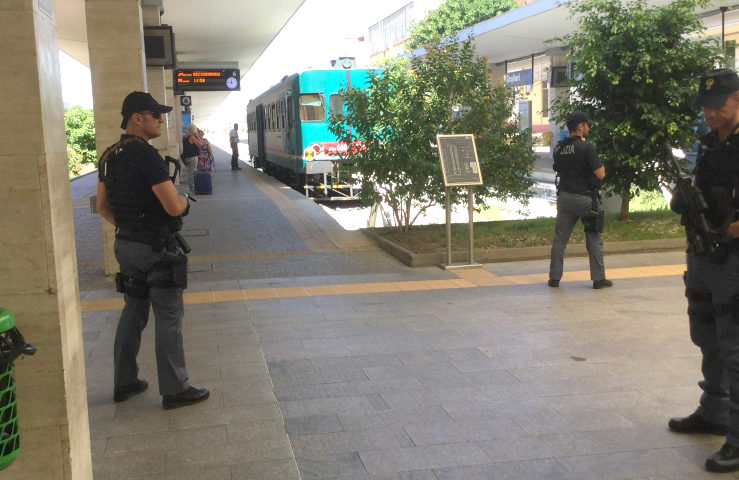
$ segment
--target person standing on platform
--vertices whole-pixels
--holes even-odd
[[[230,144],[232,150],[231,165],[231,170],[242,170],[238,163],[239,159],[238,142],[239,144],[238,128],[238,124],[234,123],[234,128],[229,132]]]
[[[591,122],[587,114],[575,110],[567,117],[566,124],[570,135],[559,142],[554,149],[554,169],[558,177],[557,190],[557,213],[554,238],[552,245],[548,287],[558,287],[563,273],[564,252],[573,229],[578,220],[582,221],[585,230],[586,244],[589,257],[591,280],[595,289],[611,287],[613,283],[605,278],[601,233],[603,229],[603,212],[600,202],[599,189],[601,180],[605,177],[605,169],[598,157],[594,146],[586,141],[590,128]]]
[[[124,294],[125,305],[120,316],[114,343],[114,402],[121,402],[148,389],[148,383],[138,377],[137,357],[141,341],[141,335],[148,322],[149,310],[153,306],[155,325],[155,347],[159,390],[165,410],[201,402],[209,397],[209,389],[192,387],[189,383],[183,345],[182,322],[184,313],[183,290],[187,284],[187,258],[183,251],[185,245],[179,236],[183,216],[189,212],[189,198],[178,194],[170,178],[166,162],[148,141],[161,135],[163,116],[173,108],[160,104],[147,92],[132,92],[123,101],[121,126],[125,131],[120,140],[107,149],[100,158],[97,191],[97,209],[101,216],[116,227],[115,256],[120,266],[120,273],[116,275],[116,289]]]
[[[199,156],[199,151],[202,144],[201,139],[198,133],[198,128],[194,123],[188,124],[187,135],[183,139],[183,146],[182,157],[186,172],[188,184],[189,192],[194,194],[194,173],[197,168]]]
[[[726,436],[725,444],[707,459],[705,465],[711,472],[728,472],[739,471],[739,222],[736,217],[739,210],[739,78],[733,70],[719,69],[707,72],[701,77],[696,104],[702,107],[705,120],[711,131],[702,138],[697,157],[693,183],[703,195],[708,205],[706,216],[710,227],[718,233],[720,239],[713,250],[702,248],[703,242],[698,240],[689,220],[684,222],[688,239],[687,266],[685,280],[691,340],[701,349],[703,380],[698,383],[703,391],[698,408],[689,416],[669,419],[669,430],[682,433],[705,433]],[[670,207],[679,214],[687,214],[683,198],[676,194]]]

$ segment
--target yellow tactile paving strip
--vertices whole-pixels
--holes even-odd
[[[384,282],[272,288],[243,289],[184,293],[184,304],[220,303],[219,302],[289,298],[393,292],[422,291],[442,289],[473,288],[518,285],[545,284],[548,277],[546,273],[521,275],[499,276],[482,269],[453,270],[458,279],[394,282]],[[685,264],[669,265],[608,269],[608,279],[619,279],[683,275]],[[123,308],[123,298],[112,298],[94,299],[81,301],[83,312],[93,312],[117,310]],[[589,271],[565,272],[564,281],[590,281]]]

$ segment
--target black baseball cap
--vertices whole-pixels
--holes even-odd
[[[695,100],[695,104],[699,106],[713,108],[718,108],[722,107],[730,95],[739,89],[739,77],[735,71],[726,68],[712,70],[705,73],[701,76],[698,95]]]
[[[587,113],[580,111],[572,111],[568,116],[565,123],[570,131],[575,130],[580,123],[585,123],[591,126],[592,122]]]
[[[121,128],[125,129],[131,114],[147,111],[155,113],[167,113],[171,111],[173,107],[159,104],[148,92],[134,91],[127,95],[123,102],[121,113],[123,117]]]

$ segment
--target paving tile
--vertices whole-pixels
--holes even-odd
[[[337,415],[325,415],[323,416],[299,417],[285,419],[285,428],[290,435],[295,434],[302,435],[339,432],[345,430]]]
[[[290,441],[297,456],[311,457],[324,454],[334,454],[356,452],[366,450],[376,450],[392,448],[413,447],[413,443],[402,428],[394,427],[388,427],[377,429],[348,432],[341,432],[310,435],[292,435]]]
[[[440,406],[430,406],[399,408],[377,411],[365,414],[339,414],[338,416],[342,424],[347,431],[351,431],[373,429],[386,427],[391,425],[396,426],[403,426],[419,424],[424,424],[435,421],[450,420],[450,418]]]
[[[499,463],[475,466],[435,469],[434,472],[439,480],[571,480],[570,473],[554,459],[537,460]]]
[[[230,468],[233,479],[256,480],[301,480],[297,468],[294,458],[289,459],[279,459],[240,463],[232,466]]]
[[[362,413],[371,412],[376,410],[375,405],[367,396],[352,396],[348,397],[336,397],[316,399],[295,400],[279,402],[284,418],[288,418],[312,416],[320,416],[344,413]]]
[[[198,405],[194,405],[185,409],[173,410],[169,420],[169,428],[173,433],[178,430],[245,422],[249,422],[257,420],[278,420],[282,418],[278,408],[276,404],[258,404],[212,410],[196,410]]]
[[[245,442],[254,441],[258,442],[265,441],[271,441],[275,442],[285,438],[287,434],[283,420],[257,420],[252,422],[232,422],[223,426],[227,432],[227,438],[229,442]]]
[[[357,453],[344,453],[346,454],[326,455],[307,457],[296,456],[296,459],[300,473],[301,480],[314,480],[356,475],[366,475],[367,473],[360,457]]]
[[[242,442],[230,442],[224,445],[209,445],[203,443],[180,448],[176,450],[167,452],[166,460],[167,464],[167,472],[186,472],[193,468],[202,468],[210,466],[217,467],[228,465],[235,465],[248,462],[276,459],[292,459],[292,453],[287,436],[277,437],[269,437],[257,432],[257,438]]]
[[[406,448],[401,448],[358,452],[365,467],[370,474],[380,474],[428,468],[438,468],[489,463],[490,459],[475,443],[458,443]]]
[[[653,449],[653,450],[570,457],[564,457],[557,459],[567,470],[572,480],[617,480],[633,477],[643,477],[691,473],[697,476],[703,474],[703,467],[692,463],[673,449]]]
[[[172,435],[168,432],[112,437],[108,438],[107,446],[104,456],[109,457],[136,455],[140,452],[173,451],[183,446],[203,444],[214,445],[223,445],[227,443],[226,426],[221,425],[210,427],[181,430],[176,435]]]
[[[333,480],[438,480],[438,478],[432,470],[416,470],[414,471],[400,472],[387,474],[355,476],[349,477],[342,477]]]
[[[500,414],[499,416],[483,416],[465,421],[438,421],[426,424],[409,425],[404,428],[416,446],[451,443],[460,443],[492,439],[504,439],[509,440],[515,438],[528,437],[527,433],[522,430],[511,418]]]

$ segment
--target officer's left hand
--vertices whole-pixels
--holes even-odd
[[[727,231],[728,235],[732,238],[739,238],[739,221],[734,221],[736,222],[731,223],[728,228]]]

